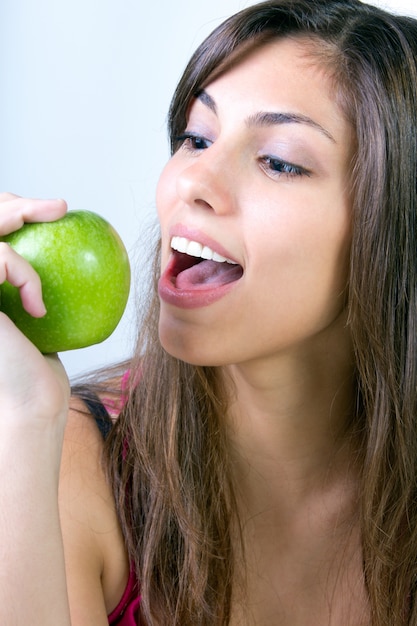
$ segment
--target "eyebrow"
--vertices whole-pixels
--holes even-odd
[[[286,112],[259,112],[249,117],[246,122],[249,127],[256,126],[270,126],[288,124],[303,124],[312,127],[320,132],[334,143],[337,143],[331,133],[311,118],[302,114]],[[203,104],[209,108],[213,113],[217,115],[217,107],[213,98],[204,90],[200,90],[196,95],[196,99],[200,100]]]

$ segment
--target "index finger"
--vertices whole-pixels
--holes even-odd
[[[8,193],[0,193],[0,236],[8,234],[19,229],[27,222],[37,222],[54,221],[64,216],[67,211],[67,205],[65,201],[61,199],[48,199],[44,200],[28,198],[24,198]]]

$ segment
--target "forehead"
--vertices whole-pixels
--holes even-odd
[[[337,102],[335,85],[332,76],[329,63],[324,61],[327,55],[321,54],[318,43],[304,37],[288,37],[268,42],[251,50],[247,50],[244,55],[239,56],[206,84],[205,89],[216,103],[219,113],[233,110],[236,114],[240,109],[243,115],[246,109],[248,116],[251,110],[280,110],[307,116],[329,130],[330,135],[341,137],[351,130],[346,118]]]

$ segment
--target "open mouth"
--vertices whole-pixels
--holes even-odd
[[[219,254],[210,248],[195,241],[180,237],[173,237],[171,241],[171,257],[158,282],[158,292],[161,299],[168,304],[184,309],[193,309],[210,305],[227,295],[244,273],[243,267],[234,261]]]
[[[211,289],[225,285],[238,280],[243,274],[243,268],[238,264],[232,260],[217,253],[208,247],[194,241],[189,240],[183,237],[173,237],[171,243],[171,247],[173,251],[172,263],[170,265],[170,275],[171,281],[175,288],[181,290],[206,289]]]

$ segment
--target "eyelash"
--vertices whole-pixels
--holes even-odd
[[[268,169],[272,174],[277,176],[284,175],[291,177],[295,177],[304,176],[311,177],[311,172],[301,166],[296,165],[276,157],[266,156],[262,156],[261,160],[264,169]]]
[[[294,177],[305,176],[310,177],[311,173],[306,169],[279,158],[266,155],[259,158],[263,169],[266,170],[274,176],[286,176],[290,178]],[[184,133],[174,138],[177,149],[182,148],[192,153],[199,152],[208,148],[213,142],[197,134],[189,132]]]
[[[190,132],[186,132],[174,138],[174,142],[178,149],[181,147],[191,152],[197,152],[208,148],[212,143],[211,141],[199,135]],[[205,145],[197,146],[197,142],[202,142],[200,143]]]
[[[213,142],[206,138],[201,136],[194,133],[188,133],[186,132],[181,135],[174,137],[174,143],[177,150],[183,148],[191,152],[200,152],[201,150],[205,150],[210,147]],[[202,145],[196,145],[199,141]]]

